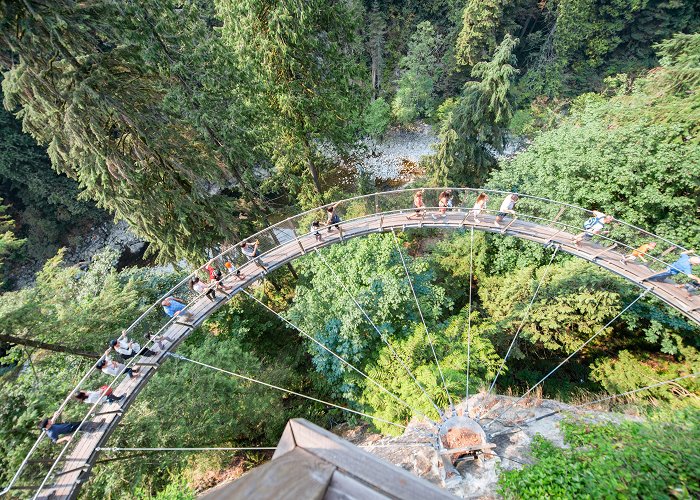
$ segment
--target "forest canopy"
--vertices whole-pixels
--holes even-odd
[[[0,0],[0,61],[4,110],[0,114],[0,484],[7,484],[38,435],[37,421],[50,415],[116,337],[190,271],[233,244],[295,213],[391,187],[463,187],[493,189],[548,198],[610,215],[682,246],[649,252],[648,259],[670,259],[700,248],[700,3],[688,1],[624,0],[437,0],[179,1],[97,2]],[[478,391],[521,395],[538,386],[542,396],[575,405],[680,377],[688,377],[611,403],[607,408],[633,414],[639,421],[591,426],[574,420],[561,423],[565,449],[539,437],[532,443],[531,465],[501,475],[499,490],[504,497],[561,496],[697,496],[698,467],[677,457],[700,444],[697,437],[700,355],[698,324],[614,274],[553,248],[494,233],[421,227],[343,241],[259,276],[247,291],[230,299],[177,347],[178,354],[289,389],[284,393],[173,358],[161,365],[108,442],[115,447],[267,447],[275,445],[288,418],[303,417],[330,429],[342,425],[392,435],[418,415],[439,420],[443,409]],[[191,498],[233,470],[238,474],[270,458],[262,452],[163,455],[151,460],[115,460],[98,464],[80,494],[85,498]],[[74,253],[112,219],[125,223],[147,246],[146,259],[127,266],[116,249],[100,249],[79,262]],[[377,160],[392,140],[428,135],[432,153],[414,162],[401,157],[401,172],[390,180],[361,169],[363,157]],[[318,241],[337,234],[332,210],[305,214],[301,232],[318,218]],[[333,207],[345,221],[361,214],[369,198]],[[673,283],[691,306],[700,300],[689,275]],[[459,196],[424,220],[471,208]],[[262,246],[293,240],[295,233],[285,225]],[[85,407],[72,400],[62,418],[81,419]],[[159,303],[145,333],[168,320]],[[92,390],[113,379],[102,372],[89,381]],[[200,269],[201,282],[216,288],[215,279]],[[50,455],[58,449],[45,441],[39,452]],[[406,215],[416,217],[407,195]],[[183,285],[187,300],[198,295]]]

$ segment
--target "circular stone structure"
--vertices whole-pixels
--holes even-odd
[[[465,456],[472,456],[475,458],[482,453],[487,442],[486,435],[481,426],[474,420],[466,416],[452,416],[443,421],[440,425],[438,434],[440,442],[439,447],[444,454],[454,449],[454,452],[447,455],[452,463]]]

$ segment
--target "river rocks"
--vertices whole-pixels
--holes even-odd
[[[434,146],[439,142],[430,125],[420,124],[410,131],[398,130],[389,130],[382,142],[366,141],[367,154],[356,158],[355,167],[360,173],[366,173],[379,180],[399,180],[410,181],[420,172],[414,169],[421,161],[423,157],[435,154]]]
[[[106,222],[97,228],[88,236],[84,239],[83,243],[70,251],[66,256],[66,262],[71,263],[76,263],[81,261],[85,261],[89,262],[93,255],[105,248],[111,248],[116,250],[120,253],[127,251],[132,254],[138,254],[144,251],[146,243],[132,232],[125,221],[120,221],[116,223],[110,222]]]

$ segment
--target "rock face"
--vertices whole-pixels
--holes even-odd
[[[66,257],[66,261],[70,263],[76,263],[80,261],[89,261],[92,256],[106,247],[118,250],[119,252],[128,251],[135,254],[143,250],[146,243],[132,232],[125,221],[119,221],[118,223],[108,222],[104,223],[94,231],[84,240],[83,244],[71,251]]]
[[[520,468],[532,461],[530,446],[535,435],[539,434],[560,447],[564,446],[563,436],[558,423],[570,413],[587,422],[620,422],[634,417],[599,411],[577,409],[560,402],[535,398],[522,400],[509,409],[517,398],[505,396],[488,396],[482,392],[455,407],[457,415],[468,416],[479,423],[485,432],[486,441],[496,446],[474,460],[457,460],[456,468],[459,473],[457,480],[445,486],[444,471],[437,445],[438,433],[434,426],[425,421],[411,421],[403,435],[396,437],[384,437],[374,434],[365,434],[362,429],[344,433],[343,437],[369,452],[449,490],[454,495],[464,498],[499,498],[497,484],[500,471]],[[460,434],[457,441],[445,440],[443,434],[443,444],[448,444],[451,448],[470,445],[462,443],[468,436]],[[472,441],[476,442],[478,438],[475,434]],[[498,421],[491,420],[497,417]]]

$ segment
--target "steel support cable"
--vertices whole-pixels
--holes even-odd
[[[67,451],[70,446],[75,435],[80,432],[89,417],[94,416],[95,409],[106,399],[105,392],[107,391],[103,391],[98,399],[90,408],[80,422],[78,428],[71,434],[70,438],[62,448],[43,479],[34,496],[33,500],[38,498],[42,490],[53,473],[56,467]],[[123,368],[108,384],[107,389],[112,389],[115,384],[131,365],[136,363],[136,360],[144,356],[140,355],[133,357],[123,364]],[[92,367],[86,374],[76,387],[80,387],[87,377],[97,370],[95,363]],[[59,409],[63,409],[70,399],[74,391],[73,389]],[[154,342],[152,337],[143,347],[150,347]],[[107,352],[99,358],[99,361],[106,360]],[[46,433],[42,429],[42,435],[39,439]],[[30,455],[25,458],[28,459]]]
[[[527,424],[541,420],[571,409],[576,409],[621,397],[627,396],[668,384],[674,383],[681,380],[700,376],[700,372],[691,374],[660,382],[636,389],[598,399],[584,403],[556,410],[544,415],[532,419],[526,420],[523,424]]]
[[[215,451],[247,451],[270,450],[276,450],[278,447],[156,447],[152,448],[142,447],[97,447],[96,451],[111,451],[109,452],[126,451],[130,452],[137,451],[147,451],[158,452],[173,451],[178,452]]]
[[[487,396],[492,393],[496,382],[512,350],[517,339],[529,316],[529,313],[538,295],[539,291],[547,276],[551,267],[553,261],[559,249],[559,246],[555,246],[554,251],[547,265],[543,274],[538,283],[534,293],[528,305],[525,310],[518,328],[512,340],[504,358],[491,384],[487,393]],[[481,416],[480,414],[477,418]]]
[[[365,413],[322,400],[271,384],[257,380],[253,378],[230,371],[191,359],[175,353],[168,353],[168,355],[177,359],[190,362],[201,366],[251,382],[304,398],[323,404],[327,405],[365,417],[383,422],[400,428],[407,429],[404,425],[389,421],[379,417],[369,415]]]
[[[467,332],[468,336],[467,353],[466,384],[465,398],[466,404],[466,414],[469,415],[469,386],[470,364],[471,324],[472,300],[473,261],[474,230],[473,224],[470,233],[470,259],[469,282],[469,300],[467,324]]]
[[[573,352],[569,355],[546,375],[515,401],[511,403],[508,407],[495,418],[484,427],[486,428],[490,426],[514,406],[522,400],[536,388],[579,352],[587,345],[599,335],[609,326],[636,303],[640,300],[652,289],[647,288],[646,289],[595,333],[590,338],[584,342]],[[486,412],[482,417],[493,411],[493,408]]]
[[[352,294],[347,288],[343,282],[327,262],[317,249],[316,253],[324,264],[331,272],[336,280],[364,316],[390,350],[394,356],[400,363],[424,395],[436,410],[440,416],[442,416],[442,412],[415,377],[411,371],[399,355],[397,351],[390,344],[383,333],[378,328]]]
[[[427,419],[437,426],[437,423],[424,413],[413,407],[408,403],[387,389],[365,373],[354,366],[339,355],[308,334],[298,326],[279,314],[267,305],[248,292],[247,290],[243,289],[242,292],[269,311],[275,315],[284,322],[315,343],[320,347],[335,357],[340,361],[371,382],[378,388],[405,406],[419,415]]]
[[[453,401],[448,390],[444,376],[436,354],[433,341],[426,324],[410,275],[397,237],[395,233],[395,229],[392,229],[393,238],[409,283],[420,317],[430,344],[431,350],[438,369],[443,386],[448,398],[451,409],[454,409]]]

